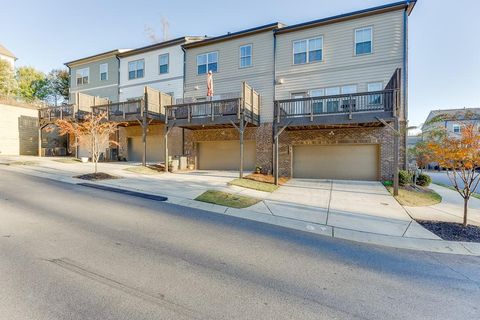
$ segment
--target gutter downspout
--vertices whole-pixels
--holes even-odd
[[[274,29],[273,31],[273,38],[274,36],[273,43],[273,93],[273,99],[272,104],[276,99],[276,51],[277,42],[276,33]],[[272,143],[272,174],[275,174],[274,169],[276,165],[275,162],[276,157],[274,143]],[[275,138],[275,116],[274,117],[272,127],[272,142],[274,142]],[[273,114],[275,115],[275,103],[274,105]]]
[[[118,69],[117,67],[118,72],[117,77],[117,102],[120,102],[120,75],[121,77],[120,68],[121,67],[120,58],[119,59],[118,55],[115,55],[116,58],[118,63]]]
[[[408,66],[408,15],[407,10],[410,4],[410,0],[406,0],[407,8],[404,12],[404,23],[403,27],[404,37],[403,63],[403,82],[404,92],[403,111],[403,115],[405,122],[405,129],[408,125]],[[407,152],[408,152],[406,143],[407,137],[407,130],[405,130],[404,137],[403,147],[405,151],[405,153],[403,161],[404,165],[404,169],[407,169],[407,161],[408,157]]]
[[[186,51],[184,47],[182,45],[181,48],[183,52],[183,86],[182,99],[184,102],[185,97],[186,85]],[[185,130],[186,129],[182,128],[182,155],[185,155]]]

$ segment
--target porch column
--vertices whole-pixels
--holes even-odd
[[[42,148],[42,128],[43,127],[39,126],[38,135],[38,156],[41,157],[42,157],[42,152],[41,154]]]
[[[394,188],[394,196],[398,196],[399,190],[398,192],[399,186],[399,136],[400,138],[399,129],[399,122],[398,117],[395,117],[394,124],[395,133],[394,134],[394,166],[393,170],[394,178],[393,176]]]
[[[243,177],[244,158],[244,122],[243,117],[241,117],[240,122],[240,131],[239,129],[240,135],[240,179],[244,178]]]

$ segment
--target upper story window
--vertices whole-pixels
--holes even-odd
[[[76,72],[76,83],[77,85],[81,85],[88,84],[89,82],[89,68],[84,68],[82,69],[78,69]]]
[[[240,47],[240,64],[239,62],[240,68],[242,68],[248,67],[252,66],[252,46],[250,43],[249,45],[245,45]]]
[[[458,124],[453,124],[453,132],[456,133],[461,133],[461,126]]]
[[[165,74],[169,72],[169,54],[167,53],[165,54],[163,54],[159,55],[159,74]]]
[[[198,75],[202,74],[206,74],[208,71],[217,72],[218,66],[218,52],[211,52],[209,53],[201,54],[197,56],[197,73]]]
[[[108,80],[108,63],[102,63],[104,64],[100,64],[99,68],[100,70],[100,80],[103,81]]]
[[[366,28],[356,29],[355,32],[355,55],[359,55],[368,54],[372,53],[372,36],[373,30],[372,32],[372,27],[368,27]]]
[[[316,38],[294,41],[293,44],[293,56],[294,64],[303,64],[312,62],[317,61],[321,61],[323,58],[323,37],[316,37]]]
[[[139,78],[143,78],[144,74],[144,61],[142,58],[141,60],[137,60],[129,62],[128,65],[128,79],[130,80]]]

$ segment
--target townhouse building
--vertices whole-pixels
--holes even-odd
[[[163,161],[170,155],[185,155],[199,170],[252,170],[257,168],[266,173],[299,178],[315,178],[377,180],[391,179],[398,168],[406,165],[406,124],[408,113],[408,18],[417,2],[408,0],[289,26],[278,22],[210,38],[184,37],[129,51],[113,51],[67,63],[72,73],[72,93],[81,92],[108,98],[112,103],[99,109],[110,111],[112,118],[129,122],[129,126],[121,129],[118,139],[122,146],[120,151],[128,160]],[[143,125],[137,126],[139,116],[145,114]],[[207,88],[208,77],[213,77],[213,87]],[[107,62],[108,77],[103,76]],[[207,95],[209,88],[214,94]]]
[[[424,139],[427,139],[430,132],[436,129],[443,128],[451,136],[461,136],[461,131],[463,126],[472,125],[480,126],[480,108],[457,108],[455,109],[442,109],[430,111],[422,127],[422,135]]]
[[[6,61],[10,64],[12,68],[14,68],[16,59],[17,59],[13,53],[4,46],[0,44],[0,60],[2,60]]]

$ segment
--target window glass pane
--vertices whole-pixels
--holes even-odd
[[[107,80],[107,73],[102,72],[100,75],[100,78],[102,81]]]
[[[367,87],[368,92],[376,91],[380,91],[383,90],[383,84],[382,82],[378,82],[376,83],[369,83]]]
[[[134,79],[135,77],[135,71],[129,71],[128,76],[129,74],[129,79]]]
[[[159,64],[162,65],[168,64],[169,60],[168,58],[169,58],[168,54],[163,54],[159,56]]]
[[[315,50],[313,51],[309,51],[309,62],[316,61],[321,61],[322,59],[322,50]]]
[[[316,90],[311,90],[310,93],[310,97],[315,97],[324,96],[325,94],[325,90],[323,89],[314,89]]]
[[[100,73],[106,73],[108,70],[108,64],[101,64],[100,67]]]
[[[211,63],[216,63],[218,59],[218,54],[215,52],[213,52],[208,54],[208,61],[209,65]]]
[[[137,63],[137,69],[144,69],[144,60],[139,60]]]
[[[207,71],[207,65],[205,64],[201,65],[198,65],[197,69],[197,73],[200,74],[205,74]]]
[[[137,78],[142,78],[144,73],[144,70],[142,69],[138,69],[137,72]]]
[[[327,88],[326,87],[325,92],[327,96],[332,95],[339,95],[340,93],[340,87],[330,87],[332,88]]]
[[[305,53],[297,53],[299,54],[294,54],[294,64],[302,64],[306,63],[307,59],[307,54]]]
[[[301,40],[303,41],[298,41],[294,42],[294,51],[295,55],[297,53],[306,52],[307,43],[306,40]]]
[[[245,57],[242,57],[240,60],[240,66],[243,67],[247,67],[251,65],[251,57],[249,56]]]
[[[209,63],[208,66],[208,71],[217,72],[217,64],[216,62],[214,63]]]
[[[160,74],[168,73],[168,64],[163,64],[165,65],[161,65],[160,68]]]
[[[315,39],[310,39],[309,42],[309,49],[310,51],[322,49],[322,38],[317,38]]]
[[[136,68],[136,62],[134,61],[128,63],[128,68],[129,72],[132,71],[134,71]]]
[[[349,85],[345,86],[342,86],[341,91],[342,94],[352,94],[357,92],[357,86],[355,85]]]
[[[371,42],[363,42],[361,43],[357,43],[356,46],[356,54],[364,54],[371,53],[372,51],[371,46]]]
[[[203,55],[198,55],[197,58],[197,65],[199,65],[206,64],[207,62],[207,55],[205,54],[201,54]]]

